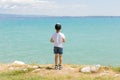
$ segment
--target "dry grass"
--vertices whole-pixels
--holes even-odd
[[[33,64],[35,65],[23,65],[7,64],[0,64],[0,80],[120,80],[120,71],[119,73],[120,68],[118,67],[108,67],[102,66],[98,72],[94,73],[84,73],[80,72],[80,69],[86,65],[69,65],[65,64],[63,69],[61,70],[54,70],[54,65],[50,64],[44,65],[39,65]]]

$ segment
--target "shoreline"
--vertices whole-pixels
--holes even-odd
[[[87,79],[94,80],[120,80],[120,67],[104,66],[100,66],[98,70],[89,72],[82,72],[82,69],[86,68],[90,68],[89,67],[94,70],[95,70],[95,65],[84,65],[68,64],[63,64],[63,69],[61,70],[54,70],[54,65],[52,64],[25,64],[21,62],[22,63],[18,62],[13,62],[15,63],[5,64],[0,63],[0,80],[11,80],[15,79],[13,80],[18,80],[18,78],[22,80],[42,80],[40,79],[45,80],[89,80]]]

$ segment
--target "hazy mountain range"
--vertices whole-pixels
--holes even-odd
[[[11,14],[0,14],[0,18],[22,18],[26,17],[30,18],[28,17],[32,18],[33,16],[33,18],[46,17],[120,17],[120,16],[54,16],[42,15],[23,15]]]

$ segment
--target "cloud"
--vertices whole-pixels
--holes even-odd
[[[89,7],[85,4],[73,3],[69,4],[65,3],[64,4],[56,2],[55,0],[0,0],[0,10],[1,8],[2,12],[16,14],[27,14],[42,15],[54,15],[56,16],[61,15],[59,16],[66,15],[79,15],[87,9]]]
[[[22,8],[20,9],[25,8],[29,8],[27,7],[32,8],[45,7],[45,5],[48,5],[49,8],[53,3],[54,5],[54,2],[43,0],[45,1],[41,0],[0,0],[0,8],[7,9]]]

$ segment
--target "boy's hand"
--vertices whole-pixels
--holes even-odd
[[[52,42],[53,44],[54,41],[52,37],[50,40],[50,42]]]
[[[63,38],[63,42],[65,42],[65,38]]]

